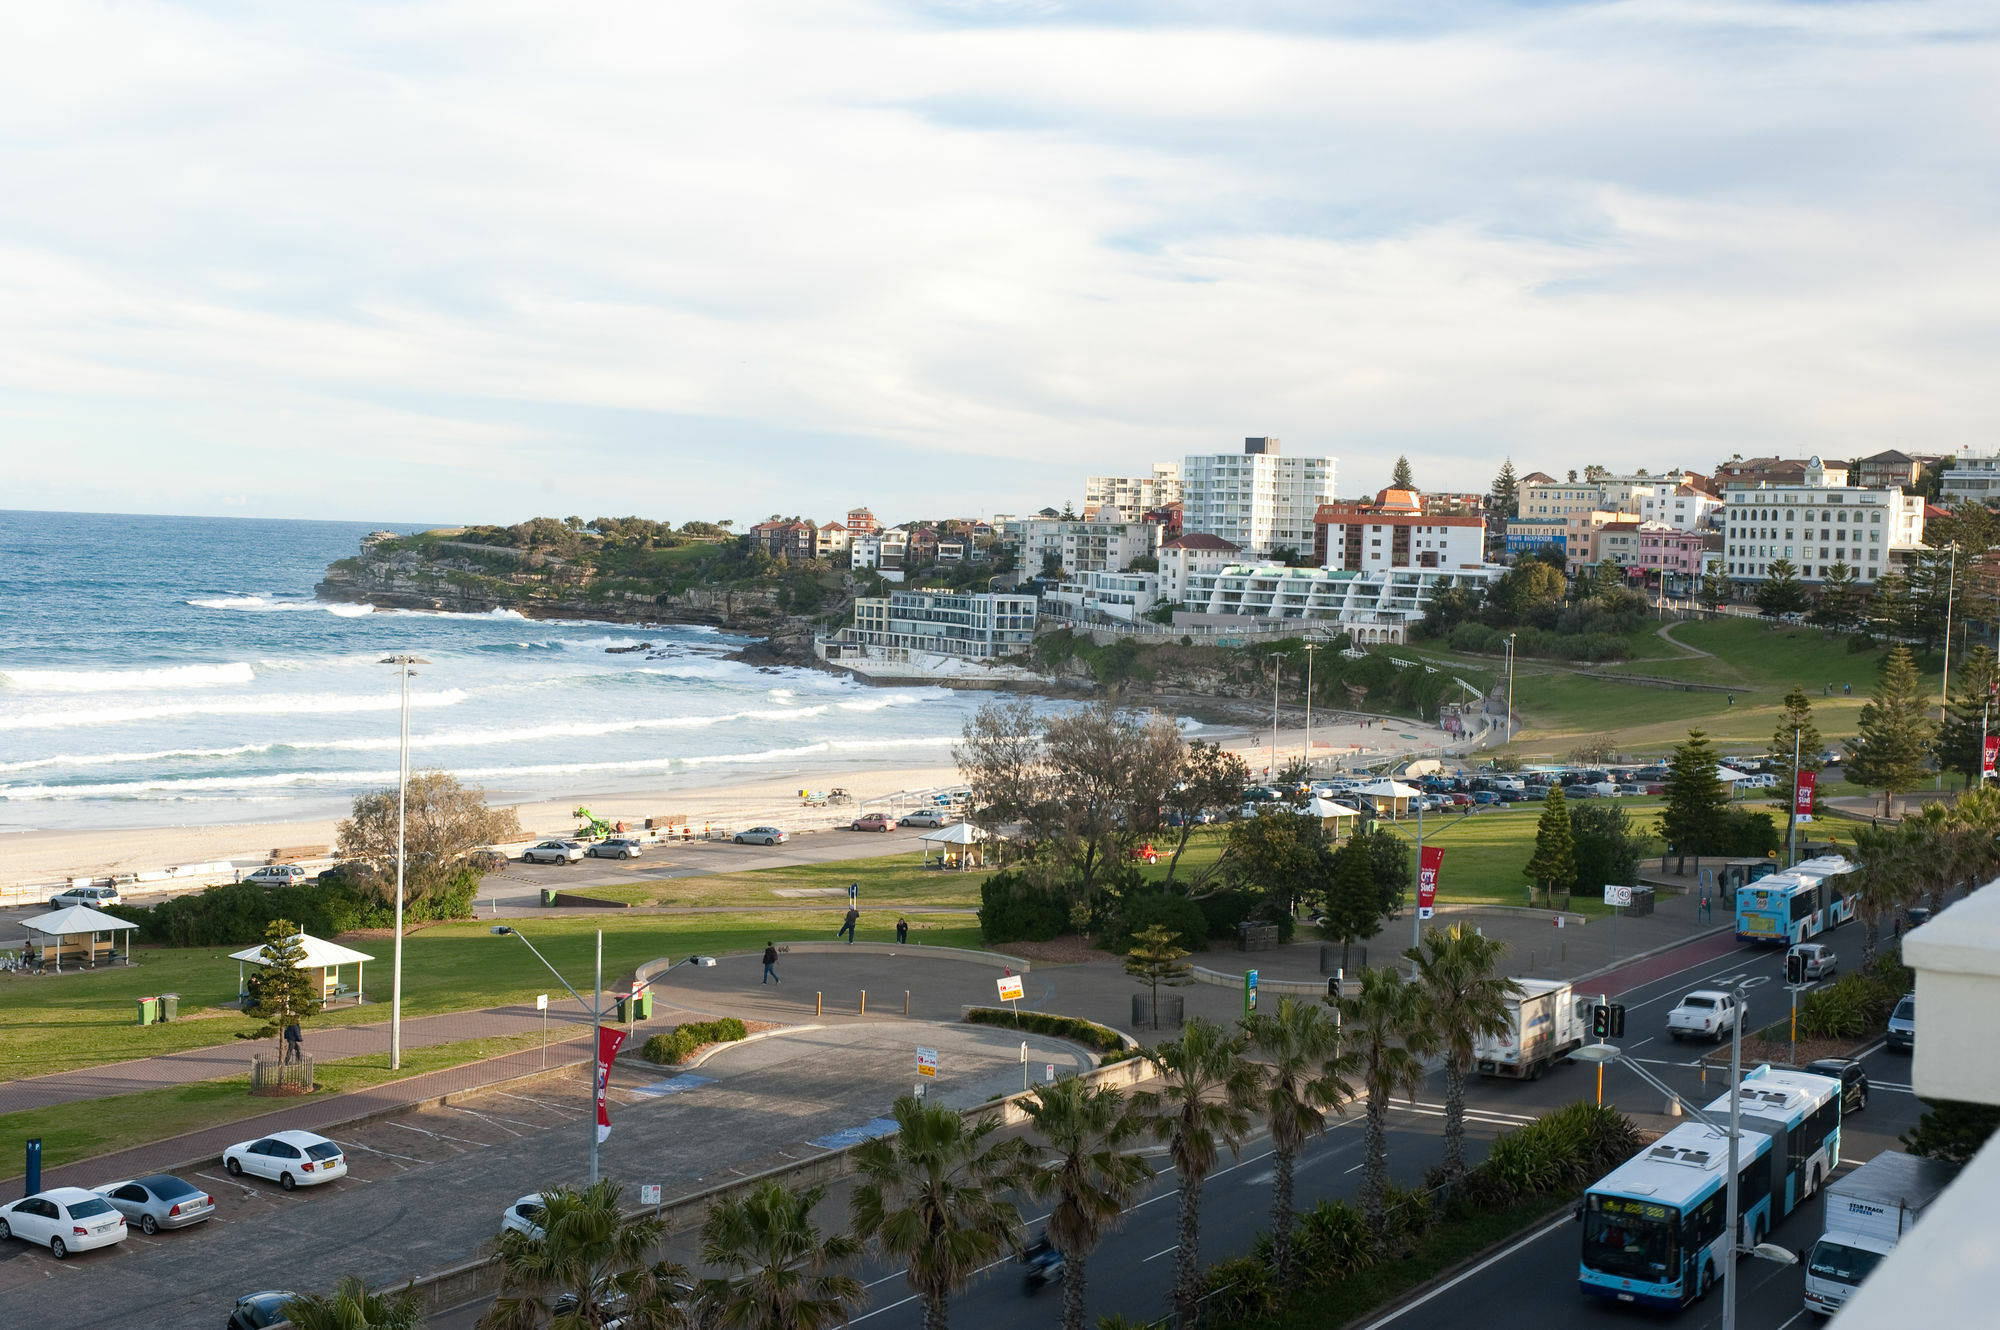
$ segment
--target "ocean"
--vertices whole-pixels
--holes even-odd
[[[400,704],[397,671],[380,659],[405,652],[428,659],[411,683],[412,768],[445,767],[505,802],[607,791],[666,789],[857,767],[945,765],[964,720],[984,698],[940,688],[872,688],[817,670],[749,666],[724,658],[746,640],[698,627],[646,628],[573,621],[531,621],[509,611],[483,615],[374,610],[311,598],[328,562],[357,552],[360,537],[382,524],[0,511],[0,830],[188,825],[343,815],[356,793],[395,782]],[[653,653],[606,654],[646,640]]]

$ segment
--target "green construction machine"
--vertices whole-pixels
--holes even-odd
[[[613,827],[586,807],[580,806],[572,814],[582,822],[576,834],[578,839],[597,840],[613,835]]]

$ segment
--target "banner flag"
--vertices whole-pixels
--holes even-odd
[[[1420,854],[1418,901],[1420,920],[1433,917],[1438,878],[1444,851],[1442,847],[1424,846]]]
[[[1794,812],[1796,821],[1803,823],[1813,821],[1812,811],[1817,772],[1802,770],[1797,773],[1794,795]]]
[[[596,1068],[596,1093],[597,1139],[601,1143],[607,1139],[611,1131],[608,1113],[607,1092],[610,1069],[627,1035],[626,1031],[616,1027],[604,1026],[599,1028]]]

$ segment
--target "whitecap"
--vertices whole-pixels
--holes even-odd
[[[24,692],[90,692],[152,690],[218,686],[253,682],[255,672],[247,662],[120,670],[48,670],[36,669],[0,671],[0,684]]]

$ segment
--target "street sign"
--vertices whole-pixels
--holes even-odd
[[[998,994],[1001,1001],[1018,1001],[1024,998],[1024,983],[1020,976],[1008,975],[997,979]]]
[[[934,1079],[938,1076],[939,1057],[937,1049],[918,1047],[916,1051],[916,1070],[919,1077],[925,1079]]]
[[[662,1187],[658,1184],[642,1184],[640,1188],[640,1202],[645,1205],[658,1205],[661,1201]]]
[[[1045,1079],[1054,1082],[1056,1075],[1056,1064],[1045,1064]]]
[[[848,890],[848,898],[851,906],[857,901],[858,895],[858,883],[850,883]]]
[[[1633,890],[1632,886],[1607,884],[1604,888],[1604,903],[1611,906],[1628,907],[1632,904]]]
[[[546,993],[538,995],[536,1005],[538,1011],[546,1011],[548,1007],[548,995]]]

